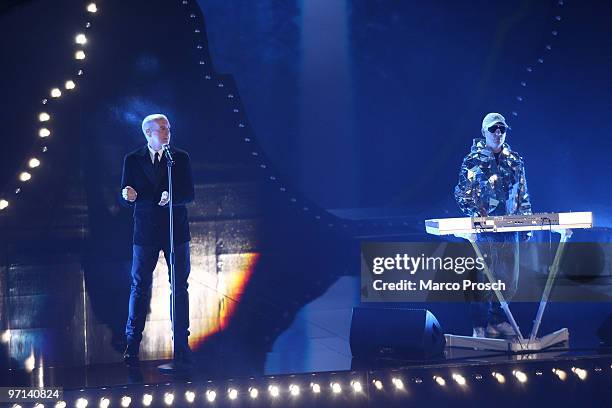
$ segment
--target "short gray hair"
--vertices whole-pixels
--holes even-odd
[[[154,121],[161,119],[164,119],[169,122],[168,118],[163,114],[158,113],[156,114],[152,114],[147,116],[143,119],[141,127],[143,132],[146,137],[146,130],[149,129],[149,124]]]

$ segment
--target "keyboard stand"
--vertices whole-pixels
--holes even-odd
[[[508,320],[516,334],[516,338],[512,339],[485,338],[468,336],[450,335],[445,335],[447,347],[454,347],[511,352],[523,352],[538,351],[563,342],[569,342],[569,332],[567,328],[563,328],[547,335],[538,338],[537,333],[557,274],[559,269],[560,263],[566,244],[572,233],[570,229],[552,230],[560,234],[560,239],[553,263],[550,267],[548,277],[530,335],[528,339],[524,338],[517,324],[501,291],[495,289],[495,294]],[[483,259],[482,253],[473,239],[469,240],[478,258]],[[490,282],[494,284],[494,279],[487,265],[483,271]],[[465,235],[457,235],[463,238],[467,239]]]

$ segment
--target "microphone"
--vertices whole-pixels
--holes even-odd
[[[173,157],[168,144],[163,144],[162,147],[165,155],[168,161],[172,163],[174,162]]]

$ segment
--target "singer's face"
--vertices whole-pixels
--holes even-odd
[[[149,131],[147,139],[150,146],[155,150],[159,150],[164,144],[169,144],[171,135],[170,128],[170,124],[167,120],[163,119],[156,119],[150,126]]]
[[[483,129],[483,134],[486,140],[486,145],[492,150],[497,153],[501,150],[502,146],[505,142],[506,132],[502,133],[500,129],[496,129],[494,133],[490,133],[488,129]]]

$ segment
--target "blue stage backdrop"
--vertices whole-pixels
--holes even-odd
[[[429,240],[420,223],[426,218],[459,216],[452,194],[460,166],[488,111],[502,112],[512,127],[507,142],[524,157],[534,211],[593,210],[597,227],[611,226],[610,153],[612,147],[611,98],[612,33],[607,2],[509,0],[458,2],[454,1],[332,0],[275,1],[271,0],[105,0],[95,17],[71,0],[34,0],[6,2],[0,10],[0,50],[6,61],[0,79],[4,102],[0,114],[4,137],[0,155],[0,200],[7,198],[8,207],[0,209],[0,366],[32,367],[44,364],[79,365],[121,361],[130,280],[131,212],[119,206],[120,174],[124,154],[144,144],[139,121],[148,113],[163,111],[171,117],[175,144],[190,151],[194,167],[197,200],[191,207],[193,268],[191,278],[192,347],[202,356],[215,357],[220,371],[233,375],[270,373],[287,362],[279,351],[309,350],[296,358],[295,371],[309,361],[323,361],[310,340],[316,335],[343,350],[331,353],[347,362],[349,311],[359,303],[359,233],[389,240],[376,224],[335,218],[340,213],[396,214],[411,220],[400,227],[415,240]],[[609,304],[554,304],[549,309],[543,331],[567,325],[584,347],[598,343],[596,331],[610,315]],[[167,275],[161,259],[155,275],[154,296],[141,356],[146,359],[170,357]],[[466,334],[471,331],[467,304],[408,304],[432,310],[446,331]],[[83,30],[88,38],[85,60],[75,60],[75,35]],[[534,305],[519,305],[516,318],[527,325]],[[584,240],[610,240],[610,230],[601,229]],[[51,98],[50,89],[62,87],[62,99]],[[51,121],[39,121],[42,111],[51,113]],[[75,90],[64,86],[68,79],[76,80]]]

